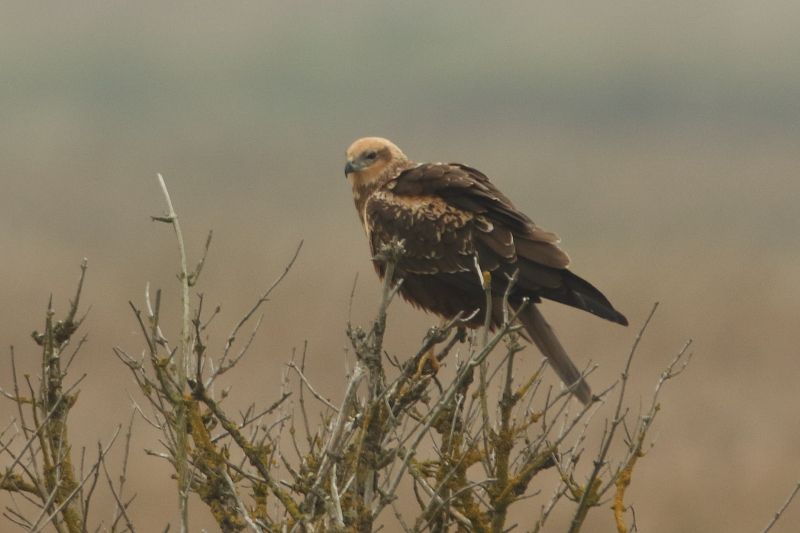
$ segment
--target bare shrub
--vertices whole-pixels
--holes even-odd
[[[157,428],[164,438],[148,453],[166,462],[175,473],[180,530],[189,531],[189,494],[194,492],[209,509],[222,531],[371,531],[384,524],[407,531],[506,531],[513,527],[508,510],[523,499],[541,498],[524,529],[541,532],[556,506],[572,506],[571,532],[580,531],[591,511],[612,512],[619,532],[635,529],[635,521],[626,506],[625,492],[648,445],[648,434],[659,411],[661,387],[684,370],[690,358],[688,341],[657,378],[652,397],[638,413],[628,406],[626,390],[638,344],[656,310],[656,305],[639,331],[617,381],[598,394],[594,403],[583,407],[572,401],[570,391],[544,386],[545,361],[530,375],[519,375],[516,364],[521,345],[514,313],[507,309],[504,323],[496,329],[467,330],[463,316],[428,329],[415,353],[400,357],[386,353],[383,343],[389,309],[402,280],[393,278],[394,266],[403,252],[402,242],[388,246],[374,259],[385,263],[387,273],[376,318],[365,327],[347,324],[354,364],[347,374],[343,397],[335,403],[322,396],[307,377],[305,351],[286,363],[284,385],[269,406],[253,405],[232,415],[225,401],[236,391],[222,386],[223,374],[243,363],[260,324],[258,312],[298,258],[301,242],[285,269],[233,326],[219,353],[209,349],[208,326],[220,310],[189,294],[198,282],[211,241],[210,233],[199,263],[190,271],[180,225],[162,179],[168,214],[154,219],[174,227],[180,252],[181,330],[173,343],[161,327],[161,292],[147,290],[143,305],[129,304],[141,331],[143,350],[113,349],[140,389],[133,415],[92,458],[77,460],[69,443],[68,416],[77,398],[75,391],[82,377],[67,385],[65,379],[83,338],[66,358],[65,352],[83,319],[76,318],[86,264],[66,318],[57,322],[49,305],[44,332],[33,337],[42,350],[42,369],[38,384],[17,374],[12,350],[12,388],[1,393],[17,406],[17,416],[0,434],[0,450],[10,460],[3,469],[0,488],[28,502],[5,510],[4,518],[28,530],[88,531],[92,496],[103,478],[116,503],[113,522],[99,526],[106,531],[135,531],[135,517],[124,481],[134,416]],[[121,432],[125,434],[122,473],[116,478],[110,474],[104,457]],[[601,434],[599,450],[589,454],[585,442],[589,433]],[[614,413],[607,420],[593,417],[603,403],[611,403]],[[415,514],[401,512],[398,501],[418,506]],[[558,474],[542,482],[545,470]]]

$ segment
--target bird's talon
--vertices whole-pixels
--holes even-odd
[[[417,365],[417,369],[413,377],[414,379],[418,379],[422,376],[425,369],[426,363],[429,363],[432,370],[431,374],[436,374],[441,366],[435,354],[433,347],[431,347],[420,360]]]

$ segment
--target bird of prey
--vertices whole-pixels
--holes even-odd
[[[356,209],[365,230],[373,257],[385,245],[395,240],[403,240],[405,249],[395,266],[395,275],[404,280],[399,290],[402,297],[415,306],[446,318],[472,315],[469,325],[475,327],[484,324],[486,312],[491,312],[490,324],[495,328],[503,323],[503,300],[511,276],[516,273],[517,279],[509,292],[508,305],[516,311],[527,297],[531,303],[517,316],[528,337],[546,357],[561,379],[584,404],[592,401],[591,390],[535,304],[546,298],[589,312],[618,324],[627,325],[627,320],[599,290],[567,269],[569,257],[558,245],[558,236],[538,226],[524,214],[479,171],[459,163],[415,163],[394,144],[385,138],[367,137],[356,141],[347,149],[345,173],[351,185]],[[492,308],[487,310],[487,299],[482,280],[484,271],[491,274]],[[386,265],[376,262],[375,267],[380,277],[384,276]]]

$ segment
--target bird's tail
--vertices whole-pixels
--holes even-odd
[[[552,367],[564,383],[583,404],[589,404],[592,400],[591,388],[573,363],[552,329],[535,305],[530,305],[528,309],[523,310],[518,317],[529,336],[549,362]]]

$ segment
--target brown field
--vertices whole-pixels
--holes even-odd
[[[171,231],[148,218],[164,210],[155,174],[165,174],[195,257],[209,228],[215,236],[202,284],[207,302],[223,305],[213,340],[220,346],[230,326],[281,270],[301,238],[306,241],[297,265],[266,307],[264,325],[251,356],[229,377],[232,405],[273,402],[290,351],[308,341],[310,374],[329,398],[340,399],[344,356],[348,300],[354,276],[360,273],[352,321],[369,321],[380,294],[342,169],[345,146],[360,135],[391,137],[414,159],[462,161],[483,170],[538,223],[559,233],[577,271],[599,286],[632,322],[627,330],[555,304],[545,304],[545,313],[577,360],[601,364],[591,381],[599,388],[615,380],[636,333],[655,300],[662,304],[634,362],[630,397],[647,400],[659,372],[690,337],[695,357],[686,373],[667,387],[655,431],[655,445],[638,466],[628,496],[641,531],[661,533],[680,531],[760,532],[800,477],[800,357],[800,219],[797,205],[800,200],[800,7],[795,3],[617,3],[613,8],[450,3],[270,3],[222,7],[147,3],[36,7],[20,2],[8,6],[0,24],[0,301],[0,340],[34,373],[39,355],[28,334],[41,325],[50,293],[62,313],[85,255],[90,263],[84,302],[92,307],[84,327],[90,341],[73,374],[88,373],[72,419],[75,444],[93,447],[127,417],[136,387],[110,349],[119,345],[136,353],[142,346],[127,301],[142,301],[145,283],[166,288],[166,312],[177,318],[177,256]],[[131,484],[139,494],[132,513],[142,531],[155,531],[176,520],[174,486],[164,466],[140,451],[155,438],[141,423],[135,435]],[[435,320],[398,302],[392,308],[386,349],[408,354]],[[796,532],[800,517],[798,501],[772,531]],[[594,510],[589,531],[612,531],[611,511]],[[192,531],[216,526],[200,504],[193,508]],[[9,386],[8,356],[0,356],[0,387]],[[0,426],[14,416],[9,403],[0,405]],[[568,505],[548,529],[562,532]],[[538,509],[550,491],[522,506]],[[530,366],[540,357],[529,347]],[[516,517],[525,526],[525,508]]]

